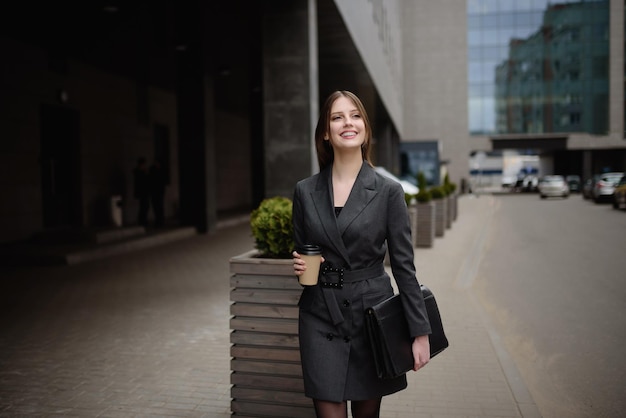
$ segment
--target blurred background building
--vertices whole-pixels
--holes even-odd
[[[624,1],[490,0],[235,0],[178,2],[115,1],[10,3],[0,16],[0,43],[2,54],[0,109],[0,165],[3,196],[0,205],[0,242],[23,240],[38,232],[63,228],[86,228],[136,224],[138,208],[133,189],[133,172],[138,158],[161,162],[165,176],[165,216],[170,223],[195,226],[201,233],[213,230],[221,217],[250,211],[265,197],[291,194],[296,181],[318,171],[312,138],[320,104],[334,89],[352,90],[364,101],[374,127],[374,163],[411,182],[420,170],[436,185],[446,173],[454,183],[489,176],[489,183],[500,182],[519,155],[544,174],[577,174],[586,178],[596,172],[626,169],[626,142],[624,138]],[[496,160],[487,174],[485,160]]]

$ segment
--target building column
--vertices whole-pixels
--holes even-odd
[[[317,92],[317,74],[312,74],[314,70],[311,56],[316,44],[310,37],[316,32],[309,25],[316,25],[314,14],[314,0],[273,0],[264,2],[263,31],[263,64],[264,151],[265,197],[280,196],[292,198],[295,182],[310,175],[314,171],[312,154],[312,134],[317,118],[317,103],[314,107],[312,94]]]
[[[217,222],[215,150],[214,117],[214,100],[213,77],[209,72],[206,60],[211,58],[206,46],[210,41],[206,28],[211,26],[211,13],[199,3],[190,3],[178,16],[179,39],[177,63],[177,107],[179,152],[180,206],[179,216],[181,224],[195,226],[200,233],[212,232],[216,227]]]
[[[624,73],[625,60],[624,53],[624,0],[611,0],[610,3],[609,17],[610,21],[609,26],[610,30],[609,41],[609,114],[609,128],[608,136],[619,139],[626,139],[625,124],[626,112],[625,114]]]
[[[581,174],[583,183],[587,178],[589,178],[594,174],[592,171],[593,167],[592,152],[591,150],[585,150],[583,151],[582,152],[582,174]]]

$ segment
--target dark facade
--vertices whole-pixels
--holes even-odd
[[[66,1],[28,5],[12,4],[3,12],[0,39],[3,54],[0,159],[4,196],[0,205],[0,242],[22,240],[41,230],[112,226],[111,209],[114,199],[121,199],[124,226],[137,222],[138,201],[134,197],[132,172],[138,157],[161,161],[166,171],[165,214],[169,223],[195,226],[201,232],[211,232],[220,217],[253,209],[263,198],[278,195],[291,196],[294,182],[315,172],[311,134],[319,101],[334,89],[349,89],[360,95],[371,111],[378,158],[389,158],[397,150],[398,134],[369,78],[332,0],[275,0],[260,2],[237,0],[226,2],[187,2],[171,3],[125,2],[117,6],[104,6],[99,1],[76,4]],[[311,26],[325,28],[313,43]]]

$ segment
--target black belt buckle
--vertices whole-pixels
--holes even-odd
[[[336,268],[326,265],[322,269],[321,277],[337,274],[338,278],[337,282],[328,281],[320,280],[322,287],[341,289],[343,288],[344,278],[344,268]]]

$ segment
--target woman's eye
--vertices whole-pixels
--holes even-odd
[[[361,117],[360,114],[356,114],[352,115],[352,118],[360,118]]]
[[[334,116],[333,115],[332,120],[338,120],[342,118],[339,116]]]

